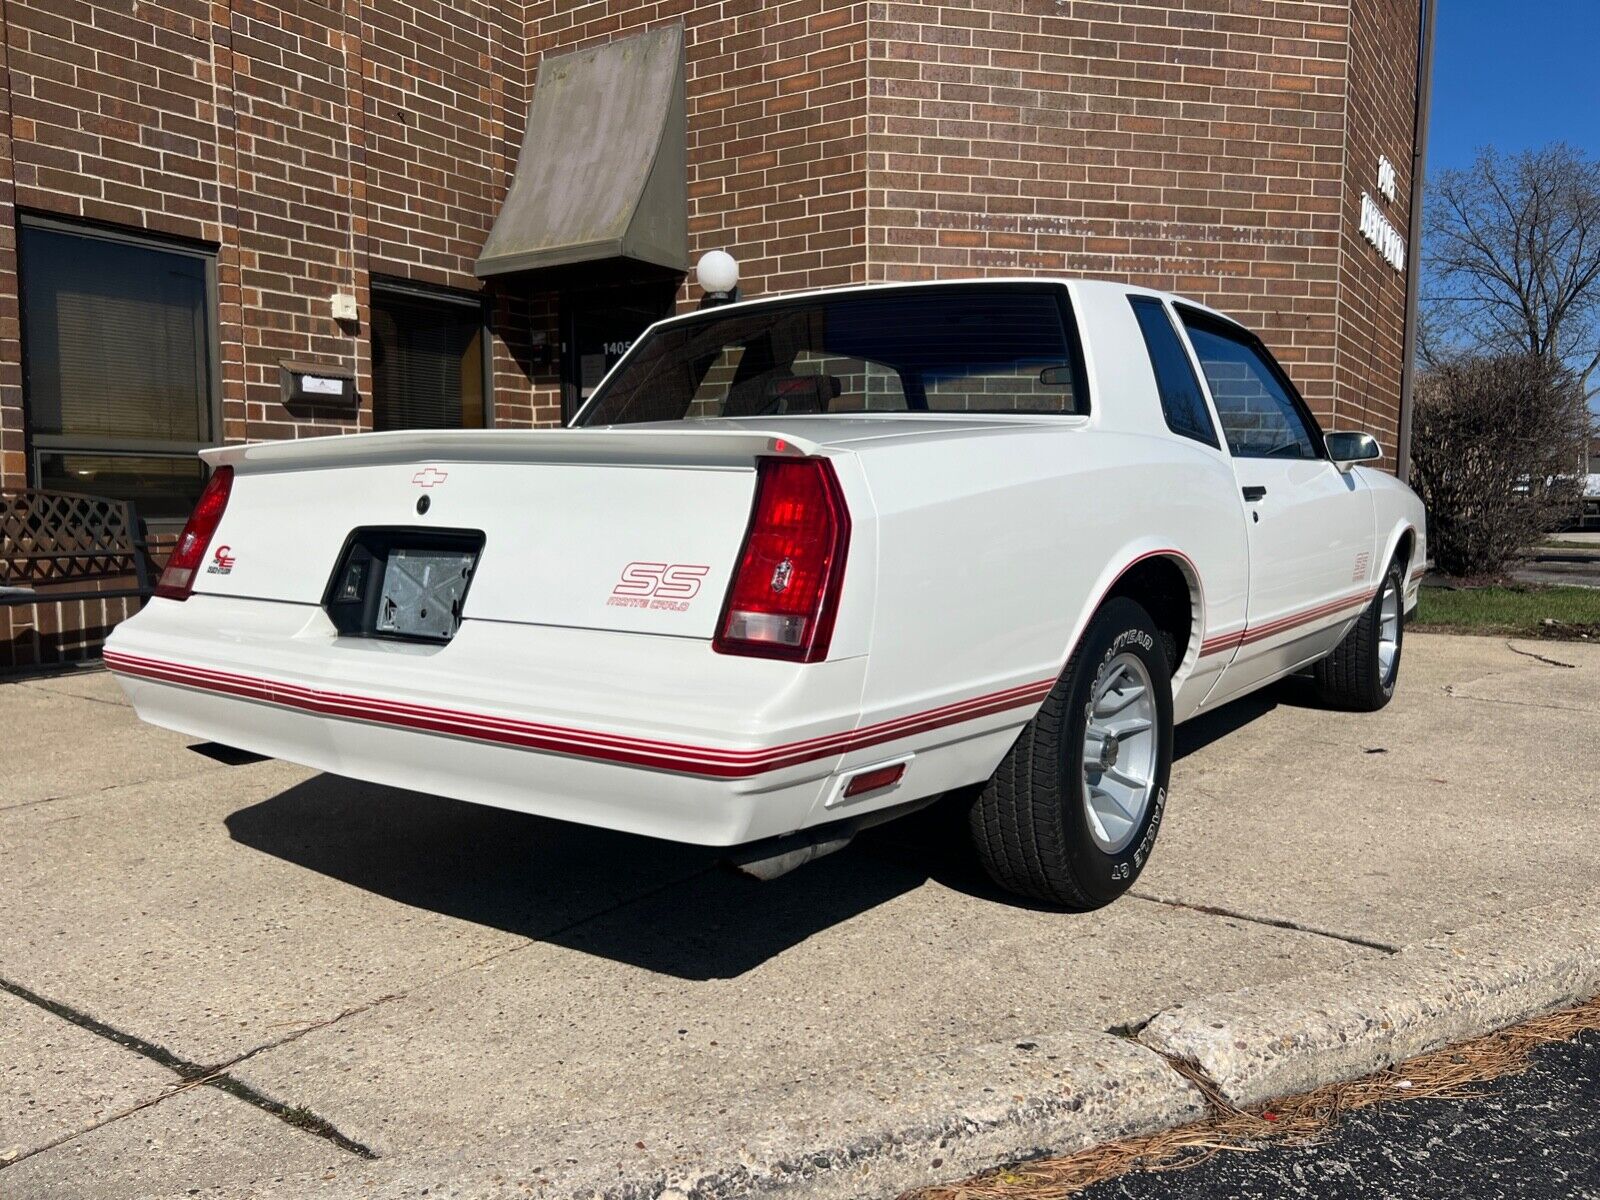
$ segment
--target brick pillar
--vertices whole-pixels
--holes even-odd
[[[9,37],[4,4],[0,2],[0,487],[22,487],[27,480],[22,392],[22,379],[14,195],[14,170],[9,65]]]
[[[246,435],[245,370],[243,331],[245,318],[242,292],[238,216],[238,118],[234,98],[234,54],[232,45],[231,12],[228,0],[214,0],[210,7],[210,48],[215,104],[213,118],[215,123],[218,209],[217,313],[220,347],[219,370],[222,396],[222,441],[231,442],[243,441]]]

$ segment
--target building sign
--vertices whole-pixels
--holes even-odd
[[[1395,271],[1404,272],[1406,264],[1406,247],[1404,239],[1384,211],[1383,205],[1368,192],[1362,191],[1359,230],[1363,237],[1372,244]],[[1377,169],[1377,188],[1385,202],[1394,203],[1397,195],[1397,174],[1391,161],[1380,154]]]
[[[1397,174],[1391,161],[1386,156],[1380,155],[1378,161],[1378,187],[1380,192],[1387,201],[1391,203],[1395,202],[1397,197]]]

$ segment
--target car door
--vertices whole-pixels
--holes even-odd
[[[1320,431],[1289,379],[1260,341],[1241,326],[1181,305],[1178,309],[1226,444],[1248,516],[1250,563],[1246,622],[1230,662],[1206,703],[1214,703],[1322,656],[1334,646],[1371,594],[1374,505],[1372,495],[1356,474],[1340,471],[1326,456]]]

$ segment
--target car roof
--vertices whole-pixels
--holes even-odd
[[[1245,328],[1234,318],[1190,297],[1117,280],[1051,275],[1028,276],[987,276],[849,285],[780,293],[697,309],[664,318],[651,327],[670,325],[699,318],[710,312],[720,315],[732,311],[746,311],[812,299],[890,291],[945,288],[978,284],[1006,286],[1043,284],[1064,286],[1086,300],[1093,297],[1118,298],[1129,294],[1146,295],[1197,309],[1229,324]]]

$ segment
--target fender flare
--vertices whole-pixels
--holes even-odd
[[[1065,651],[1055,664],[1058,679],[1080,643],[1090,621],[1119,583],[1138,565],[1151,559],[1166,558],[1178,567],[1189,588],[1191,619],[1190,634],[1183,658],[1173,669],[1172,678],[1174,693],[1198,660],[1206,626],[1206,616],[1203,582],[1198,568],[1187,554],[1167,543],[1153,541],[1128,547],[1104,567],[1096,581],[1092,602],[1086,604],[1073,625]]]
[[[1412,558],[1420,541],[1414,524],[1408,520],[1402,518],[1397,520],[1387,535],[1383,556],[1379,561],[1378,571],[1383,572],[1394,558],[1401,540],[1409,534],[1412,539]],[[1403,569],[1402,590],[1402,609],[1408,614],[1414,610],[1419,590],[1423,564],[1414,564],[1409,557]],[[1382,574],[1378,580],[1378,587],[1382,587]]]

